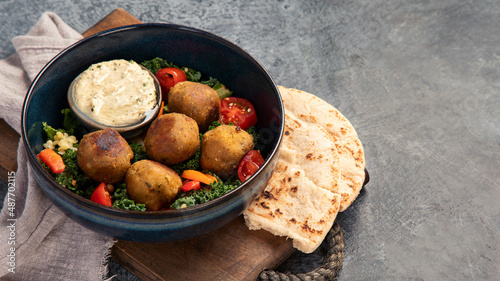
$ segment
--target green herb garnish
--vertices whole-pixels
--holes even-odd
[[[155,74],[161,69],[169,67],[177,68],[183,70],[186,74],[187,81],[196,82],[207,85],[213,88],[217,92],[220,99],[232,95],[232,91],[228,90],[223,84],[219,82],[216,78],[210,77],[208,79],[202,80],[202,74],[198,71],[188,67],[180,67],[168,61],[158,57],[154,58],[154,59],[141,62],[141,65],[145,67],[150,71]]]
[[[128,195],[126,191],[126,188],[124,183],[117,185],[112,197],[113,197],[114,202],[113,203],[113,207],[121,209],[137,211],[146,211],[146,208],[144,204],[137,204],[132,200],[128,197]]]
[[[144,148],[144,145],[139,143],[129,143],[129,145],[132,150],[134,155],[131,161],[132,164],[141,160],[148,159],[147,154]]]
[[[187,193],[181,193],[171,206],[172,209],[178,209],[186,207],[190,207],[195,205],[204,203],[224,195],[238,187],[242,183],[238,180],[230,179],[224,182],[218,177],[218,181],[211,184],[209,187],[200,189],[195,191],[191,191]]]

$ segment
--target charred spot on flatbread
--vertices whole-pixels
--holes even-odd
[[[269,209],[269,206],[265,203],[267,202],[260,202],[260,206],[265,209]]]
[[[268,200],[277,200],[277,198],[275,198],[273,194],[269,191],[265,190],[264,192],[263,190],[261,197]]]
[[[307,221],[305,222],[301,225],[302,230],[306,232],[308,232],[312,234],[320,234],[324,231],[320,230],[318,230],[314,229],[308,225],[308,222]]]
[[[283,215],[283,214],[280,210],[279,208],[275,210],[274,213],[278,216]]]

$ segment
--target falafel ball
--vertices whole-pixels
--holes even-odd
[[[128,169],[131,165],[131,160],[134,155],[132,150],[126,140],[114,129],[104,129],[84,135],[78,147],[77,154],[77,164],[87,176],[94,180],[111,184],[119,182],[123,180]]]
[[[200,132],[205,132],[211,124],[219,119],[219,114],[221,106],[219,97],[216,91],[209,86],[204,84],[187,81],[177,83],[174,87],[171,88],[168,97],[168,106],[170,111],[184,114],[194,119],[198,124]]]
[[[225,179],[236,173],[239,163],[248,152],[253,149],[254,144],[252,135],[251,135],[237,126],[227,125],[221,125],[216,128],[205,133],[201,142],[201,157],[200,162],[202,169],[210,171]]]
[[[153,122],[148,130],[144,141],[144,145],[148,158],[159,162],[165,165],[173,165],[184,161],[192,157],[199,148],[200,142],[199,130],[196,122],[191,118],[183,114],[177,113],[168,113],[159,117]]]
[[[167,205],[175,199],[182,186],[182,181],[179,175],[172,169],[160,163],[149,160],[141,160],[134,163],[128,170],[126,174],[126,187],[128,195],[137,203],[145,204],[147,210],[156,211],[168,206]]]

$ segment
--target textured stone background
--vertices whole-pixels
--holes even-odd
[[[187,25],[213,32],[238,44],[249,52],[266,67],[277,84],[311,92],[332,103],[352,121],[364,145],[371,181],[352,207],[337,217],[344,231],[345,257],[339,280],[500,280],[500,171],[500,2],[492,0],[438,1],[357,0],[353,1],[176,1],[14,0],[0,0],[0,58],[4,58],[15,52],[10,39],[27,32],[44,11],[52,11],[81,33],[119,6],[144,22],[166,22]],[[280,271],[304,272],[320,264],[321,250],[313,255],[296,254],[283,264]],[[112,273],[118,274],[121,280],[138,280],[112,261]]]

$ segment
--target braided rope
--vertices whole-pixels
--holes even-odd
[[[343,251],[344,247],[343,236],[339,223],[335,222],[328,234],[326,238],[328,247],[327,257],[321,266],[307,273],[301,274],[288,274],[276,272],[272,270],[266,270],[261,272],[258,278],[259,281],[305,281],[316,280],[323,281],[332,280],[338,277],[338,274],[342,266],[342,262],[344,255]]]

